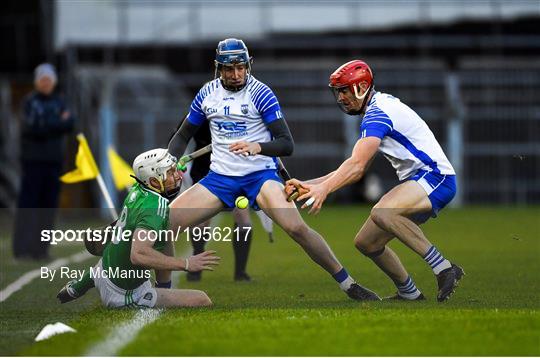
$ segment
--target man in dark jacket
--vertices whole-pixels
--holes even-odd
[[[23,102],[21,132],[21,181],[13,242],[14,257],[19,258],[25,258],[44,259],[48,258],[48,243],[41,241],[40,230],[52,227],[58,202],[60,187],[60,178],[64,156],[64,135],[73,130],[74,120],[72,114],[68,111],[62,98],[54,92],[57,82],[57,76],[54,67],[50,64],[44,63],[35,68],[34,79],[35,90],[28,95]]]

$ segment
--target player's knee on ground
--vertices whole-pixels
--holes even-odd
[[[212,301],[204,291],[196,290],[188,290],[183,296],[181,300],[181,306],[186,307],[208,307],[213,305]]]
[[[181,303],[183,307],[207,307],[212,306],[212,301],[204,291],[196,290],[182,290],[183,292],[182,296]]]
[[[156,304],[156,307],[168,308],[179,307],[207,307],[212,306],[212,301],[204,291],[188,289],[190,290],[181,289],[183,290],[171,289],[161,289],[156,289],[158,296]]]
[[[193,296],[192,301],[192,307],[209,307],[213,305],[213,303],[209,297],[205,292],[201,291],[197,291],[197,294]]]

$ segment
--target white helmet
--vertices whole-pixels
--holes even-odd
[[[166,193],[165,190],[164,183],[167,178],[167,171],[172,168],[176,168],[178,160],[165,149],[161,148],[157,148],[144,152],[136,157],[133,163],[133,170],[137,179],[150,188],[158,192],[167,196],[174,194],[172,193]],[[152,177],[157,179],[160,184],[160,189],[158,190],[150,185],[150,179]],[[175,190],[174,195],[179,191]]]

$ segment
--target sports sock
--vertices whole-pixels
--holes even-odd
[[[436,276],[442,271],[451,267],[451,263],[443,257],[441,253],[437,250],[435,246],[431,246],[430,248],[424,256],[424,260],[429,264],[433,271]]]
[[[242,273],[245,273],[247,264],[252,236],[252,230],[243,227],[239,227],[238,232],[238,236],[233,238],[233,248],[235,259],[235,276],[236,276]],[[235,223],[235,230],[237,226]]]
[[[414,282],[410,276],[408,276],[406,280],[402,283],[396,282],[395,280],[394,282],[398,290],[398,292],[399,296],[404,297],[402,298],[413,300],[417,298],[421,293],[416,287]]]
[[[335,274],[332,275],[335,280],[339,283],[340,287],[343,291],[347,291],[350,287],[355,281],[348,273],[344,267],[340,271]]]
[[[95,287],[93,279],[90,277],[90,273],[87,269],[81,278],[81,279],[77,281],[68,288],[68,293],[74,297],[79,297],[85,294],[90,288]]]

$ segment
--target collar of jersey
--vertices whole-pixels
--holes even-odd
[[[375,97],[381,92],[377,91],[373,94],[373,95],[368,103],[365,108],[365,111],[361,118],[361,122],[365,121],[364,120],[365,115],[368,111],[370,106],[375,105]]]
[[[375,101],[375,97],[379,94],[381,93],[379,91],[375,91],[375,92],[368,103],[367,107],[371,106]]]

